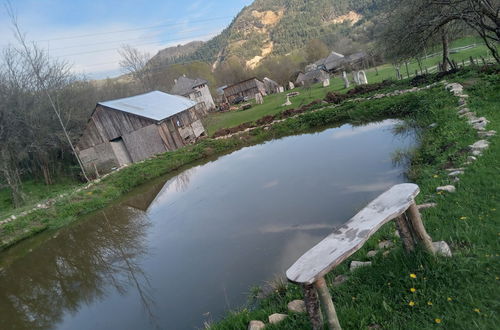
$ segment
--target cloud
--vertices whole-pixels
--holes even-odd
[[[264,184],[263,187],[264,188],[266,189],[271,188],[278,185],[279,183],[279,181],[277,180],[273,180],[271,181],[270,181]]]
[[[365,184],[349,185],[348,185],[343,188],[345,193],[349,193],[370,192],[376,192],[383,191],[389,188],[395,184],[397,183],[393,181],[383,181],[381,182],[377,182]]]

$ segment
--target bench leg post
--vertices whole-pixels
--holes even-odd
[[[317,292],[313,284],[304,284],[303,287],[304,295],[304,299],[306,310],[309,316],[312,327],[313,330],[318,330],[323,329],[323,321]]]
[[[398,217],[395,219],[397,229],[403,243],[404,250],[407,252],[413,252],[415,248],[415,241],[412,232],[411,228],[411,224],[409,224],[404,214],[403,214]]]
[[[410,223],[414,232],[417,237],[422,243],[428,252],[434,254],[434,250],[431,238],[426,231],[421,218],[419,211],[415,202],[413,202],[410,206],[406,212]]]
[[[321,276],[314,284],[316,288],[319,295],[320,300],[325,312],[328,324],[329,330],[341,330],[340,324],[337,316],[333,302],[326,283],[325,279]]]

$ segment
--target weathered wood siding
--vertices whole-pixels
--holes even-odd
[[[101,143],[115,139],[156,122],[154,120],[145,118],[135,115],[112,109],[98,105],[95,110],[78,144],[79,149],[82,150]]]
[[[159,134],[156,124],[153,124],[132,132],[130,134],[126,134],[122,137],[126,147],[131,157],[133,162],[141,161],[150,157],[157,154],[167,151],[167,150]]]
[[[198,137],[205,133],[201,120],[207,113],[206,109],[201,103],[196,106],[176,114],[160,122],[98,105],[87,125],[82,136],[77,144],[77,149],[82,160],[89,173],[95,173],[94,165],[100,173],[108,172],[111,168],[120,166],[120,160],[112,146],[110,141],[121,138],[128,154],[133,162],[144,160],[156,154],[174,150],[193,142]]]
[[[244,81],[239,83],[229,86],[224,89],[224,94],[229,102],[233,102],[236,97],[241,96],[246,97],[251,99],[255,98],[255,94],[260,93],[264,96],[266,95],[265,88],[264,84],[256,78]]]

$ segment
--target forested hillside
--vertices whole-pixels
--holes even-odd
[[[284,55],[303,47],[310,39],[320,39],[328,46],[334,48],[340,52],[349,52],[368,48],[373,39],[374,28],[387,0],[312,0],[308,1],[300,0],[258,0],[244,8],[221,34],[213,38],[191,54],[179,57],[177,61],[198,60],[207,61],[216,65],[234,56],[244,61],[249,68],[253,68],[259,65],[263,59],[271,55]]]

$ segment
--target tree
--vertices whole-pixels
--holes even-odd
[[[325,43],[318,39],[312,39],[307,43],[306,48],[306,60],[310,63],[312,63],[322,58],[324,58],[330,54],[329,50]]]
[[[500,40],[500,23],[499,14],[500,10],[498,1],[481,0],[391,0],[388,6],[388,23],[379,38],[387,56],[394,59],[404,59],[422,54],[428,46],[441,41],[443,52],[442,66],[445,70],[450,63],[448,44],[451,36],[468,26],[476,31],[481,37],[497,62],[500,61],[497,49],[497,45]]]
[[[150,90],[154,88],[154,83],[152,75],[152,66],[150,65],[151,55],[146,52],[142,52],[135,48],[129,45],[123,45],[118,51],[122,58],[119,63],[124,73],[130,74],[131,76],[142,84],[145,90]]]
[[[25,34],[22,33],[13,8],[9,0],[6,4],[8,17],[9,15],[15,36],[21,48],[15,50],[22,57],[30,70],[30,76],[32,76],[37,91],[44,93],[51,107],[64,134],[66,140],[71,149],[74,156],[86,181],[89,181],[82,163],[75,149],[66,127],[65,121],[61,110],[54,100],[50,91],[56,90],[62,86],[58,83],[62,81],[69,75],[69,67],[66,63],[50,60],[46,52],[37,47],[34,43],[29,45],[26,40]]]

